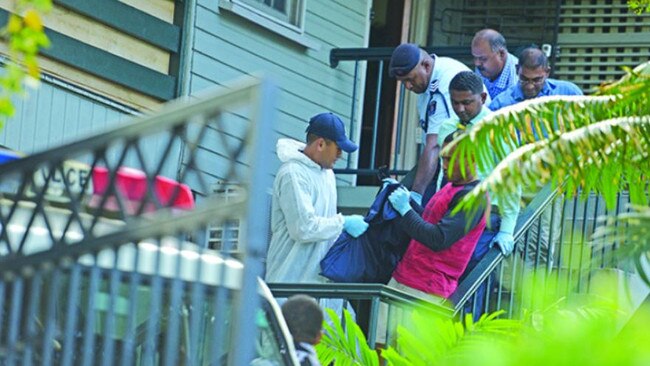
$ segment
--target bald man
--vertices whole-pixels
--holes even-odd
[[[474,61],[475,69],[475,73],[481,77],[483,83],[486,87],[491,98],[493,99],[502,92],[511,86],[516,85],[518,80],[516,68],[518,62],[518,58],[508,52],[505,39],[498,31],[491,29],[483,29],[476,33],[471,44],[471,50]]]

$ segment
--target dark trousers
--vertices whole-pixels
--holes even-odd
[[[490,249],[490,244],[500,229],[501,218],[494,205],[490,217],[490,222],[479,239],[471,258],[465,270],[459,279],[459,283],[463,281]],[[488,280],[483,283],[477,290],[475,295],[467,302],[464,308],[465,313],[472,313],[475,321],[479,319],[481,315],[485,312],[485,303],[488,290],[488,281],[493,288],[495,282],[494,279],[495,274],[493,273]]]

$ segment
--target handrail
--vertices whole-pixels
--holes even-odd
[[[373,47],[369,48],[335,48],[330,51],[330,66],[335,69],[340,61],[385,61],[390,59],[395,47]],[[471,56],[471,53],[468,47],[462,46],[436,46],[432,47],[422,47],[427,53],[436,53],[437,55],[451,57],[460,56],[462,57]]]
[[[458,314],[462,309],[464,305],[471,297],[492,272],[502,261],[504,257],[498,248],[492,247],[485,255],[463,281],[459,283],[456,290],[449,299],[455,305],[454,310],[454,315]],[[526,232],[535,221],[552,202],[558,194],[558,190],[551,188],[550,184],[546,184],[538,193],[518,217],[514,233],[514,241],[516,242],[524,236]]]
[[[382,303],[388,306],[388,313],[391,313],[391,307],[401,308],[405,307],[414,308],[447,318],[453,316],[453,309],[445,304],[437,304],[421,299],[409,294],[382,284],[360,283],[273,283],[268,285],[275,297],[288,297],[295,294],[306,294],[316,298],[329,299],[341,299],[345,301],[358,300],[369,302],[368,320],[366,333],[368,345],[373,348],[377,347],[376,338],[380,333],[379,323],[382,312],[380,308]],[[391,333],[388,326],[384,329],[389,331],[387,335]]]
[[[335,48],[331,49],[329,58],[331,67],[335,69],[340,61],[385,61],[390,59],[395,47],[370,47],[368,48]],[[421,47],[428,53],[434,53],[439,56],[458,58],[472,58],[471,50],[469,46],[459,46],[437,45],[439,46]],[[526,46],[521,44],[510,45],[510,50],[516,50]]]
[[[331,297],[359,300],[368,299],[372,297],[378,297],[387,302],[392,303],[411,306],[429,311],[445,316],[451,316],[453,311],[450,307],[425,301],[407,293],[378,283],[269,283],[268,285],[275,297],[286,297],[296,294],[296,289],[303,293],[318,298],[330,296]]]

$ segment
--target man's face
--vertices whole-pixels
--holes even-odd
[[[442,164],[445,176],[448,177],[448,182],[455,183],[462,182],[464,178],[463,178],[461,169],[460,164],[460,159],[456,158],[453,166],[450,166],[450,160],[456,148],[452,148],[451,151],[441,154]],[[443,144],[443,150],[447,145],[448,144]]]
[[[417,66],[412,69],[407,75],[400,77],[395,78],[400,81],[404,84],[405,88],[417,94],[421,94],[427,91],[429,84],[429,79],[431,75],[430,68],[429,64],[422,61],[420,61]]]
[[[462,123],[466,124],[477,116],[480,112],[486,99],[486,93],[482,92],[478,94],[474,94],[470,91],[461,91],[450,89],[450,95],[453,109]]]
[[[323,169],[333,169],[335,162],[342,156],[342,151],[335,142],[324,138],[322,138],[322,142],[320,146],[320,155],[318,163]]]
[[[488,41],[482,40],[477,40],[471,44],[471,50],[473,57],[475,67],[479,70],[482,75],[492,81],[493,81],[500,75],[507,60],[507,52],[504,50],[492,51]]]
[[[519,84],[522,90],[525,99],[529,99],[537,97],[541,91],[547,78],[550,70],[546,67],[528,68],[524,67],[520,67],[518,72],[519,78]]]

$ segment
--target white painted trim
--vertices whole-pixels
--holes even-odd
[[[243,3],[230,0],[219,0],[219,6],[220,8],[231,12],[249,20],[279,35],[305,47],[316,51],[320,49],[320,43],[307,36],[304,32],[304,24],[305,6],[302,4],[302,16],[301,27],[297,27],[281,20],[273,17]]]

